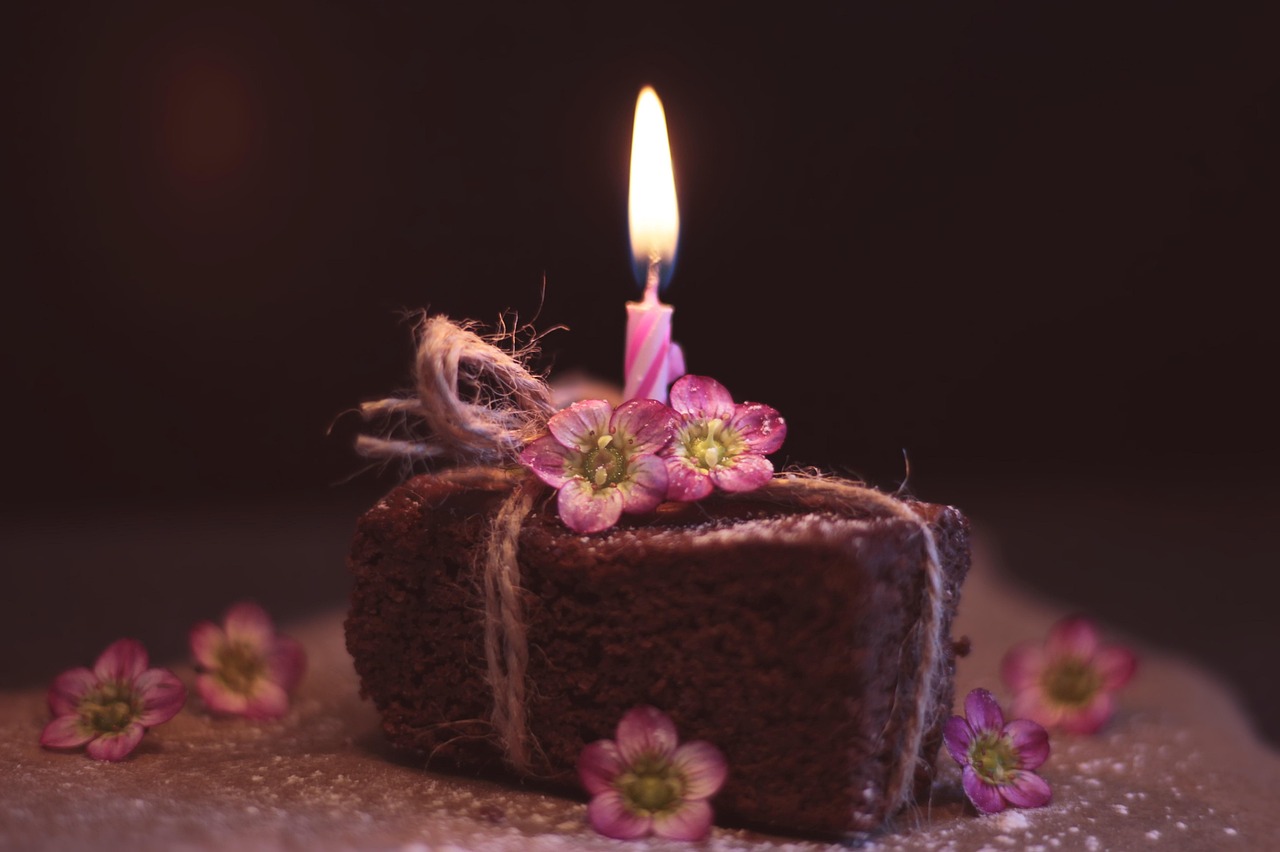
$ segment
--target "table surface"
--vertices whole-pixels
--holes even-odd
[[[497,850],[622,848],[585,827],[583,802],[437,774],[391,751],[381,739],[374,710],[358,697],[357,681],[342,642],[342,611],[333,610],[286,625],[306,646],[312,664],[287,718],[272,724],[210,718],[194,698],[175,720],[150,732],[130,759],[115,765],[40,749],[36,739],[47,717],[43,688],[21,688],[0,692],[0,849],[274,850],[427,849]],[[893,830],[874,839],[867,848],[891,850],[1254,849],[1280,848],[1280,819],[1273,796],[1280,787],[1280,756],[1258,739],[1230,693],[1204,671],[1157,649],[1141,647],[1142,667],[1111,724],[1097,737],[1056,736],[1043,774],[1054,786],[1054,802],[1041,809],[979,817],[961,798],[956,766],[947,757],[931,802],[901,816]],[[955,634],[970,636],[974,651],[959,664],[958,689],[986,686],[1001,695],[997,672],[1000,655],[1016,641],[1040,637],[1062,610],[1028,594],[1004,577],[980,535],[973,570],[964,592]],[[817,850],[827,845],[717,827],[707,849]],[[624,848],[675,849],[687,845],[649,840]],[[190,684],[192,670],[180,662],[173,667]]]

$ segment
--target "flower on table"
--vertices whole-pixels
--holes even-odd
[[[196,689],[208,708],[215,713],[239,715],[254,719],[272,719],[282,717],[289,708],[289,695],[299,682],[306,667],[305,651],[297,641],[277,634],[272,620],[265,610],[250,601],[234,604],[227,612],[222,627],[206,620],[198,624],[190,632],[190,644],[200,672],[196,680]]]
[[[1095,733],[1111,718],[1115,708],[1114,694],[1131,679],[1136,669],[1136,656],[1127,648],[1103,646],[1096,625],[1085,617],[1070,617],[1053,625],[1044,643],[1027,643],[1014,648],[1004,657],[1001,675],[1014,694],[1011,709],[1017,715],[1035,720],[1046,727],[1081,734]]]
[[[592,796],[587,815],[591,826],[602,835],[618,839],[632,839],[650,835],[677,840],[699,840],[708,836],[714,816],[708,799],[718,792],[728,775],[725,758],[715,746],[700,740],[679,745],[675,725],[667,715],[650,706],[639,706],[627,712],[617,726],[614,740],[600,740],[587,745],[580,755],[577,766],[581,783]]]
[[[749,402],[736,404],[728,390],[712,378],[686,374],[676,381],[670,392],[671,405],[677,414],[675,438],[664,453],[669,479],[667,498],[680,501],[695,501],[706,497],[716,488],[729,492],[751,491],[764,485],[772,478],[774,467],[765,456],[778,450],[786,437],[786,422],[771,406]]]
[[[623,513],[642,513],[654,510],[666,496],[668,480],[667,469],[658,454],[671,439],[672,412],[663,403],[648,399],[634,399],[614,408],[604,400],[582,400],[553,415],[548,422],[549,433],[525,446],[520,458],[542,481],[559,490],[557,501],[559,515],[567,526],[579,533],[594,533],[613,527]]]
[[[1019,719],[1006,723],[1000,706],[988,690],[974,689],[965,699],[965,717],[954,715],[947,720],[943,730],[944,742],[953,759],[962,767],[962,784],[967,796],[979,811],[990,814],[1003,811],[1007,805],[1022,808],[1034,808],[1048,804],[1051,798],[1051,789],[1048,783],[1034,772],[1049,757],[1050,749],[1047,731],[1034,721]]]
[[[148,654],[144,646],[135,639],[120,639],[107,647],[97,659],[92,669],[81,667],[68,670],[57,676],[49,689],[48,702],[54,719],[45,726],[40,737],[41,746],[58,749],[84,748],[91,758],[107,761],[121,761],[139,744],[147,729],[166,722],[179,712],[186,700],[186,691],[180,680],[169,669],[149,668]]]

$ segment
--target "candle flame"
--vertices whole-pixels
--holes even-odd
[[[674,266],[678,241],[679,219],[671,155],[663,107],[654,89],[646,85],[637,98],[630,162],[629,209],[630,238],[637,280],[645,286],[645,299],[656,299],[658,290],[670,279]]]

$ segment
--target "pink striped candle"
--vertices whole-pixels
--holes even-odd
[[[632,250],[637,272],[643,276],[644,294],[642,301],[626,303],[628,317],[625,356],[624,398],[650,398],[666,402],[670,383],[684,373],[684,360],[680,347],[671,340],[672,307],[659,301],[659,291],[670,277],[674,264],[678,239],[679,220],[672,163],[664,113],[659,99],[651,87],[645,87],[638,96],[632,140],[629,197],[629,218]]]
[[[649,398],[667,402],[669,384],[685,373],[683,353],[679,345],[671,340],[671,327],[673,307],[658,300],[655,288],[647,288],[644,301],[627,303],[627,324],[624,399]]]

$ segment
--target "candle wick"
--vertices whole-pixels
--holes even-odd
[[[658,301],[658,293],[660,281],[661,256],[656,251],[650,254],[644,294],[644,302],[653,303]]]

